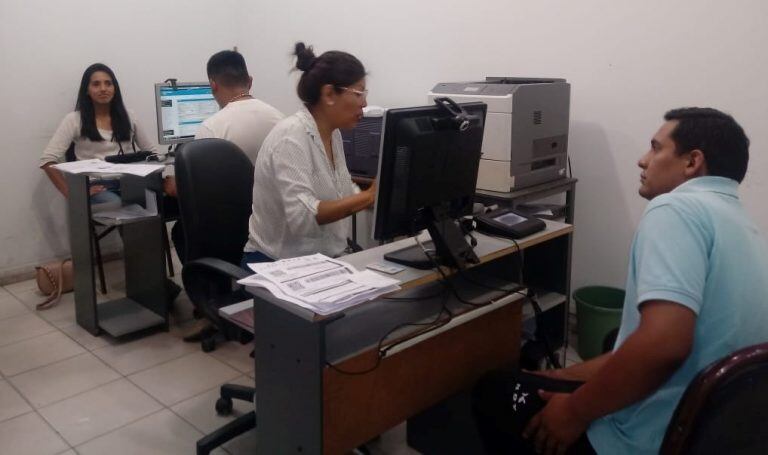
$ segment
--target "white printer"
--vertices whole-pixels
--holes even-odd
[[[477,188],[490,191],[507,192],[561,178],[566,177],[570,95],[570,84],[563,79],[500,77],[487,77],[485,81],[475,82],[439,83],[428,93],[429,103],[438,97],[449,97],[458,103],[478,101],[486,103],[488,107],[482,147],[482,157],[479,170]]]

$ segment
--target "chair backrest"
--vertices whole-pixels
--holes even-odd
[[[221,139],[201,139],[184,144],[177,149],[175,161],[175,174],[181,222],[184,229],[187,261],[205,257],[214,257],[239,265],[248,236],[248,224],[251,211],[254,167],[248,157],[234,143]]]
[[[742,349],[710,365],[697,375],[686,390],[669,424],[660,452],[666,454],[761,454],[768,452],[768,342]]]
[[[65,161],[68,162],[72,162],[77,161],[77,158],[75,154],[75,143],[71,142],[69,146],[65,152]]]

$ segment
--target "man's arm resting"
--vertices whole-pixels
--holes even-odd
[[[664,383],[682,364],[688,356],[693,345],[696,319],[696,314],[685,306],[669,301],[654,300],[643,303],[640,308],[641,320],[638,328],[605,362],[596,374],[570,396],[570,407],[584,422],[590,422],[598,418],[626,407],[648,396]]]
[[[612,351],[586,361],[563,368],[551,370],[534,371],[530,372],[555,379],[586,382],[590,380],[598,372],[611,356]]]

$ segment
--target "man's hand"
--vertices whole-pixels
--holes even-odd
[[[164,193],[169,196],[176,197],[177,195],[177,191],[175,177],[171,176],[167,176],[164,178],[163,185]]]
[[[527,439],[532,439],[538,453],[551,454],[563,454],[586,430],[590,422],[583,421],[573,410],[570,404],[570,394],[549,392],[540,390],[539,394],[542,399],[548,402],[544,408],[532,418],[522,434]]]

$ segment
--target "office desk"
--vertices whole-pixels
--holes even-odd
[[[168,324],[168,306],[165,287],[165,265],[163,252],[161,212],[156,216],[126,223],[120,226],[124,249],[126,297],[97,304],[94,276],[94,248],[90,225],[92,215],[89,194],[89,177],[84,174],[64,173],[69,188],[68,207],[68,218],[70,245],[73,263],[76,319],[78,324],[96,337],[103,330],[115,337],[121,336],[155,326]],[[157,194],[162,194],[162,182],[160,170],[145,177],[121,175],[121,196],[123,204],[136,203],[145,204],[145,189],[153,190]]]
[[[429,299],[408,301],[380,299],[325,317],[275,298],[261,288],[247,288],[254,296],[255,368],[259,453],[337,454],[348,451],[445,398],[468,387],[485,372],[516,361],[520,344],[521,296],[487,289],[471,283],[480,280],[492,287],[508,285],[517,274],[516,247],[512,241],[476,234],[478,245],[475,250],[482,263],[453,279],[463,298],[479,302],[496,297],[495,303],[479,308],[472,308],[454,299],[436,295],[442,288],[437,271],[408,269],[396,275],[404,289],[397,297],[433,296]],[[555,242],[572,231],[571,225],[548,221],[545,231],[518,241],[520,248],[529,251]],[[442,310],[444,304],[456,315],[450,323],[433,332],[423,333],[423,326],[402,327],[387,338],[381,347],[393,347],[375,367],[380,356],[379,343],[383,336],[401,324],[433,320]],[[348,256],[343,259],[361,270],[387,252],[413,244],[414,239],[406,239]],[[564,265],[550,264],[553,273],[559,276]],[[344,374],[337,370],[349,372],[371,371],[365,374]],[[534,269],[540,261],[533,257]]]

